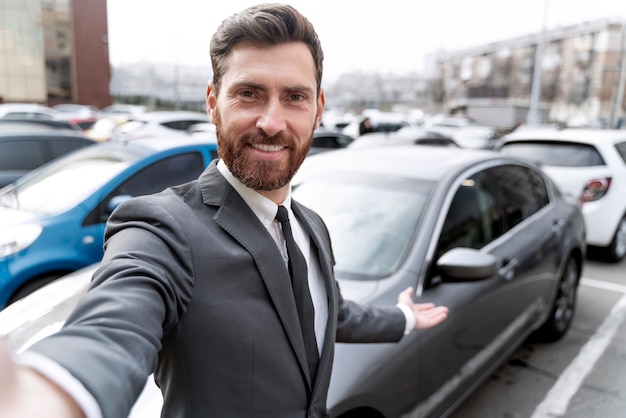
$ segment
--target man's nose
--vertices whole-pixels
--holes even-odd
[[[256,127],[264,131],[269,136],[273,136],[286,129],[287,122],[286,121],[286,114],[285,110],[281,104],[280,100],[277,99],[273,100],[269,100],[263,108],[261,113],[258,117]]]

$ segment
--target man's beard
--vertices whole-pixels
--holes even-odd
[[[239,140],[229,135],[229,133],[224,131],[218,110],[213,114],[213,121],[216,127],[216,133],[218,140],[218,149],[219,155],[234,176],[246,186],[257,191],[269,191],[279,189],[289,183],[306,157],[311,146],[313,135],[313,128],[306,146],[298,146],[297,139],[281,135],[269,137],[261,132],[255,136],[244,136]],[[280,161],[262,161],[249,158],[248,154],[240,151],[249,143],[270,144],[288,144],[292,146],[286,166]]]

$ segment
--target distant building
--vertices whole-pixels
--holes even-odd
[[[626,46],[626,19],[602,19],[547,31],[546,30],[542,62],[540,98],[541,108],[548,109],[549,120],[561,122],[585,124],[598,123],[609,125],[623,115]],[[473,107],[500,104],[504,106],[528,106],[530,101],[536,52],[541,38],[541,33],[525,36],[455,52],[438,53],[435,58],[437,68],[434,86],[434,99],[451,110],[466,110]]]
[[[109,85],[111,77],[108,46],[107,9],[106,0],[0,0],[0,102],[36,102],[50,105],[69,102],[102,107],[111,104]]]

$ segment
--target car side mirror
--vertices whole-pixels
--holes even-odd
[[[131,199],[134,196],[128,195],[119,195],[110,199],[107,206],[107,209],[110,215],[118,206],[127,200]]]
[[[459,247],[450,250],[443,254],[436,263],[444,282],[459,282],[481,280],[491,277],[495,274],[497,267],[497,258],[491,254],[469,248]]]

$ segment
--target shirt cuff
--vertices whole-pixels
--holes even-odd
[[[68,393],[71,398],[80,406],[87,418],[102,418],[102,412],[96,400],[90,392],[85,388],[83,384],[68,371],[56,362],[38,353],[28,351],[19,354],[15,358],[15,362],[20,365],[32,368],[52,381]]]
[[[414,329],[416,320],[413,311],[406,305],[402,303],[398,303],[396,306],[402,311],[405,317],[406,321],[404,335],[408,334]]]

